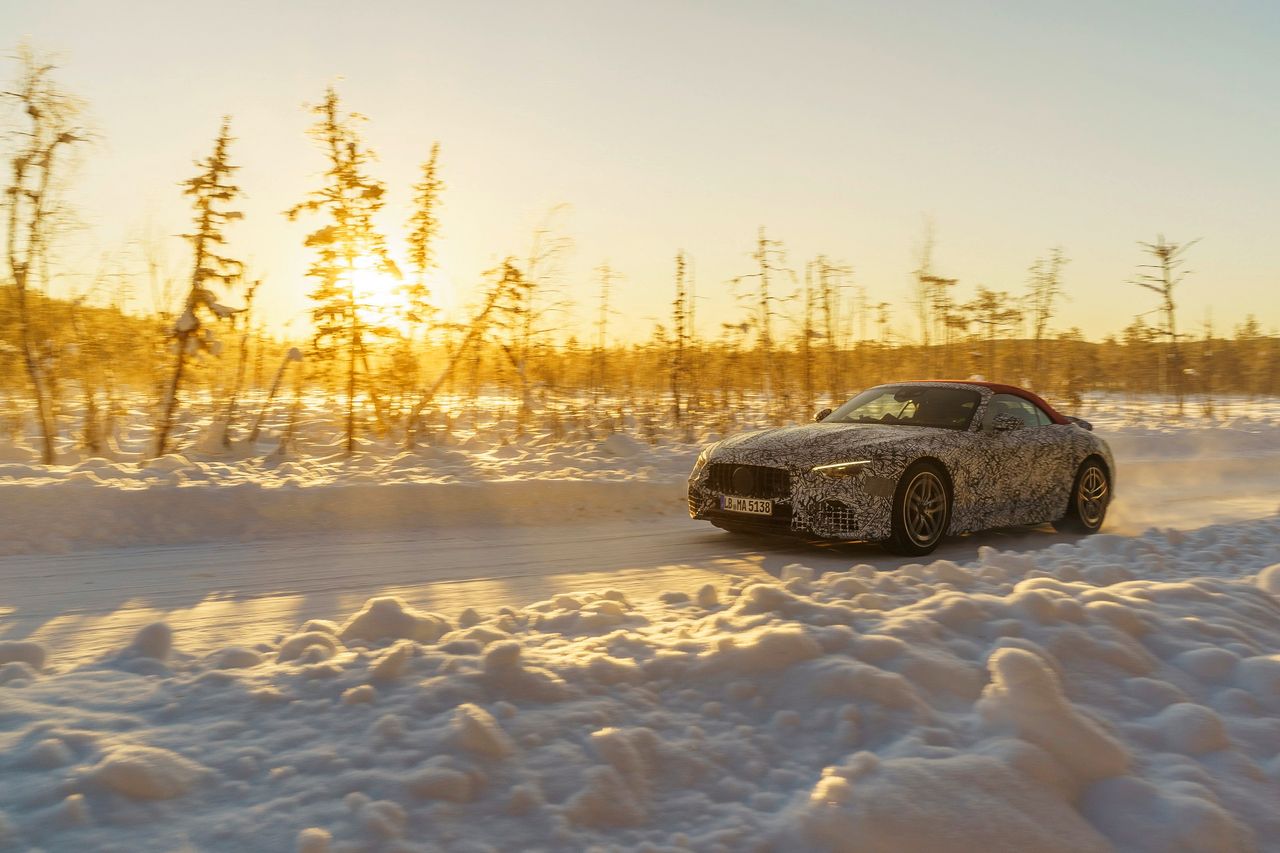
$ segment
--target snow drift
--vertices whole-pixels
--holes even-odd
[[[675,590],[642,602],[607,588],[562,595],[518,609],[483,601],[461,613],[428,613],[387,596],[372,600],[341,623],[312,620],[286,636],[254,637],[215,651],[184,648],[183,634],[148,625],[138,639],[94,663],[63,671],[48,669],[49,650],[27,644],[2,647],[11,672],[0,691],[0,844],[46,849],[335,851],[486,850],[929,851],[1242,851],[1280,849],[1280,602],[1275,593],[1280,516],[1193,531],[1093,537],[1026,555],[985,549],[973,564],[938,561],[879,572],[862,565],[820,576],[804,565],[787,566],[780,581]]]

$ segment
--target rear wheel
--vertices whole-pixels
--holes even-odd
[[[1070,502],[1065,516],[1053,523],[1058,531],[1088,534],[1098,531],[1103,525],[1111,497],[1109,477],[1101,462],[1095,458],[1090,458],[1083,463],[1077,473],[1072,489]]]
[[[951,498],[943,471],[935,463],[917,462],[906,471],[900,480],[893,500],[891,526],[892,534],[890,539],[883,543],[888,550],[903,555],[919,556],[931,553],[937,546],[949,527],[951,511]]]

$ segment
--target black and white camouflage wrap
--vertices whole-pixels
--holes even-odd
[[[1052,424],[1000,432],[983,429],[985,411],[995,392],[985,387],[958,383],[928,383],[977,391],[982,397],[967,430],[900,425],[821,422],[734,435],[710,447],[707,466],[690,477],[688,492],[690,516],[751,526],[771,521],[796,533],[824,538],[878,541],[890,538],[893,495],[901,476],[914,463],[925,458],[939,463],[948,476],[953,507],[948,534],[957,534],[998,527],[1056,521],[1067,513],[1072,486],[1082,462],[1093,455],[1103,459],[1114,491],[1116,465],[1105,440],[1074,424]],[[708,480],[712,464],[725,464],[781,467],[790,473],[790,496],[775,499],[775,519],[721,512],[719,492],[710,490]],[[835,480],[812,470],[817,465],[870,460],[856,475]]]

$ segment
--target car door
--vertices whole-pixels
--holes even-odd
[[[996,431],[993,427],[993,418],[998,414],[1010,414],[1009,409],[999,398],[1007,395],[993,395],[987,398],[978,414],[979,420],[972,429],[953,436],[957,447],[948,462],[956,488],[952,527],[953,532],[973,531],[1012,524],[1021,497],[1013,492],[1031,455],[1020,430]]]
[[[991,400],[988,417],[994,427],[994,417],[1001,414],[1021,421],[1021,428],[1002,432],[993,430],[997,451],[1004,455],[1008,474],[1006,481],[1005,522],[1011,524],[1034,523],[1049,520],[1047,506],[1062,489],[1065,443],[1059,433],[1061,429],[1070,429],[1052,423],[1046,414],[1030,401],[1014,395],[996,393]]]

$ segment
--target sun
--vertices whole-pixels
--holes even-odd
[[[377,259],[369,256],[360,256],[355,261],[351,275],[356,303],[377,311],[394,312],[405,307],[405,301],[400,291],[402,281],[399,275],[386,269]]]
[[[408,332],[412,324],[405,316],[407,301],[403,291],[403,279],[393,270],[389,270],[376,258],[363,255],[355,260],[351,276],[355,299],[361,319],[368,325],[388,327],[403,333]]]
[[[350,276],[359,317],[365,325],[385,329],[406,336],[420,334],[426,326],[410,316],[410,288],[418,276],[407,277],[399,273],[394,264],[389,266],[372,255],[361,255],[356,258]],[[458,309],[458,293],[451,278],[441,269],[431,269],[423,277],[427,299],[434,310],[446,315]]]

